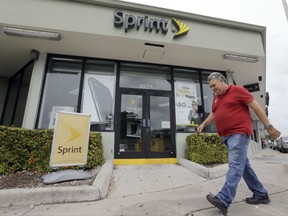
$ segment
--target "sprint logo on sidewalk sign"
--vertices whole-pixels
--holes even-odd
[[[141,16],[136,16],[132,15],[124,14],[122,10],[115,10],[114,15],[114,26],[117,27],[124,27],[125,32],[129,32],[127,31],[136,28],[138,31],[141,27],[142,28],[146,31],[152,32],[154,28],[157,34],[160,31],[164,34],[166,35],[169,29],[169,21],[162,18],[161,20],[149,17],[149,15]],[[188,33],[190,29],[189,27],[179,20],[172,18],[171,23],[174,25],[170,27],[174,35],[173,39]],[[175,27],[177,29],[177,33],[175,29]]]
[[[54,131],[53,141],[52,146],[50,160],[50,167],[71,166],[84,166],[87,162],[88,145],[90,128],[90,115],[68,112],[57,112],[56,125]]]

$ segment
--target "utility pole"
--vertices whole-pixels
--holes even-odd
[[[283,5],[286,16],[286,17],[288,23],[288,8],[287,1],[286,0],[282,0]]]

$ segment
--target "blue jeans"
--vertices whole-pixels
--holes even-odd
[[[267,193],[267,191],[259,180],[252,168],[247,157],[247,151],[250,140],[249,136],[245,134],[233,134],[229,136],[221,137],[226,146],[228,150],[228,164],[229,168],[226,177],[226,181],[223,187],[220,192],[216,196],[228,207],[229,207],[236,195],[236,191],[242,176],[248,187],[253,193],[253,194],[258,196],[262,196]]]

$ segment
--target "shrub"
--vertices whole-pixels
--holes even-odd
[[[46,130],[32,130],[21,128],[2,126],[0,126],[0,174],[12,173],[18,171],[27,170],[43,172],[48,172],[52,169],[49,167],[51,150],[54,130],[50,129]],[[83,169],[92,169],[100,165],[104,162],[102,139],[101,133],[90,132],[89,141],[87,163]]]
[[[91,132],[90,131],[89,142],[89,147],[88,152],[87,163],[85,167],[83,168],[88,169],[92,169],[99,165],[100,165],[104,162],[103,149],[102,141],[102,137],[101,133]]]
[[[204,165],[219,164],[227,163],[228,161],[228,155],[226,147],[223,143],[221,139],[218,134],[196,134],[196,133],[186,137],[186,141],[185,158],[192,161],[196,163],[202,164]]]

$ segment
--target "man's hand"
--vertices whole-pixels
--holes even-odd
[[[214,121],[214,113],[212,112],[210,113],[209,113],[208,117],[204,120],[205,121],[201,123],[197,128],[197,132],[200,133],[203,131],[204,127],[208,125],[212,122]]]
[[[267,128],[267,132],[275,139],[278,139],[280,136],[281,134],[282,133],[275,128],[273,127],[271,128]]]
[[[254,110],[254,111],[264,126],[270,125],[269,119],[268,118],[265,112],[260,105],[256,100],[254,100],[246,105],[249,107]],[[266,128],[267,132],[275,139],[279,138],[281,134],[276,128],[272,127],[270,128]]]
[[[200,124],[197,128],[197,132],[200,133],[202,132],[204,128],[203,124]]]

